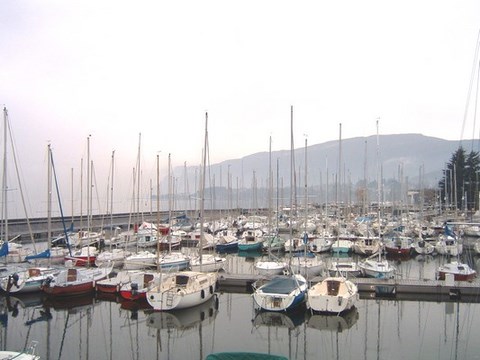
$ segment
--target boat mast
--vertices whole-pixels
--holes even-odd
[[[169,252],[170,254],[171,252],[171,241],[172,213],[172,188],[171,167],[171,155],[169,152],[168,157],[168,189],[169,193],[168,200],[168,221],[169,223],[168,228],[169,226],[168,232]]]
[[[204,235],[204,198],[206,171],[206,159],[208,139],[208,111],[205,114],[205,128],[204,145],[202,163],[201,181],[200,208],[200,240],[199,253],[199,257],[200,267],[202,264],[202,254]]]
[[[91,175],[90,154],[90,134],[87,138],[87,256],[88,260],[87,263],[87,267],[91,266],[90,265],[90,242],[91,220],[91,205],[92,207],[91,200],[91,192],[92,184],[91,179],[92,173]]]
[[[307,142],[308,140],[305,134],[305,172],[304,191],[305,197],[304,202],[305,209],[304,230],[304,255],[306,259],[307,250],[308,238],[307,230],[308,212],[308,193],[307,174],[308,176],[307,169]],[[307,262],[305,260],[305,267],[307,266]]]
[[[341,171],[342,165],[341,167],[342,159],[342,125],[340,122],[339,127],[339,148],[338,173],[336,181],[336,216],[338,229],[337,234],[337,244],[340,248],[340,233],[341,229],[340,218],[341,220],[340,211],[340,204],[341,194],[340,196],[341,188]]]
[[[8,204],[7,193],[8,190],[7,185],[7,134],[8,112],[5,106],[3,110],[4,114],[4,136],[3,159],[3,166],[2,189],[3,200],[2,205],[3,227],[3,241],[8,243],[8,239],[9,235],[8,230],[8,213],[7,202]]]
[[[290,249],[290,253],[293,246],[293,204],[293,197],[294,175],[294,151],[293,128],[293,106],[291,106],[291,135],[290,164],[290,225],[289,229],[290,243],[291,244]]]
[[[71,168],[71,190],[70,188],[71,196],[71,226],[73,229],[74,219],[74,170],[75,169]]]
[[[47,195],[47,239],[48,249],[51,250],[51,240],[52,228],[51,223],[52,201],[52,169],[51,146],[52,145],[48,144],[48,157],[47,164],[48,162],[47,175],[47,182],[48,186]],[[51,258],[52,257],[48,257],[49,264],[50,266]]]
[[[138,149],[137,160],[137,211],[136,210],[137,217],[137,224],[139,227],[140,223],[140,185],[141,167],[140,169],[141,161],[141,133],[139,133]]]
[[[160,251],[160,238],[161,240],[160,231],[160,181],[159,160],[159,154],[157,154],[156,159],[156,189],[157,195],[156,193],[157,201],[157,217],[156,215],[157,221],[157,272],[159,272],[161,268],[160,265],[159,257]]]
[[[377,117],[376,124],[376,129],[377,151],[377,204],[377,208],[378,228],[378,232],[379,240],[382,241],[381,234],[381,204],[380,206],[381,198],[381,186],[380,181],[381,183],[380,161],[379,130],[379,120]],[[379,250],[379,261],[381,258],[381,250]]]
[[[113,211],[114,191],[114,172],[115,166],[114,165],[115,157],[115,149],[114,151],[113,149],[112,154],[111,178],[110,191],[110,251],[112,251],[112,240],[114,236],[113,225]]]

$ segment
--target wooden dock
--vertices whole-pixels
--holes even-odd
[[[360,293],[360,297],[366,299],[377,299],[385,298],[401,300],[416,300],[435,301],[439,302],[455,300],[465,302],[480,303],[480,280],[470,282],[466,281],[438,280],[422,279],[424,280],[396,279],[355,278],[350,280],[356,284]],[[221,291],[232,292],[248,293],[252,292],[252,285],[255,281],[265,279],[267,277],[253,274],[232,274],[223,272],[219,273],[218,282]],[[311,285],[321,281],[323,277],[316,277],[310,280]]]

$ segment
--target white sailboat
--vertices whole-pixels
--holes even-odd
[[[217,276],[217,272],[209,272],[209,273],[189,271],[184,271],[171,274],[161,274],[159,280],[153,282],[153,286],[147,291],[146,298],[148,302],[155,310],[162,311],[187,308],[195,306],[207,301],[213,296],[216,289]]]
[[[389,261],[381,258],[381,254],[379,251],[378,255],[374,255],[366,259],[362,260],[359,264],[359,266],[362,270],[363,276],[384,279],[390,279],[395,276],[396,268],[392,265],[391,265]]]
[[[289,270],[290,274],[285,276],[277,276],[265,283],[261,282],[253,283],[254,291],[252,295],[257,306],[264,310],[271,311],[283,311],[291,309],[305,302],[305,300],[308,284],[304,276],[299,273],[292,265]],[[291,166],[290,171],[291,177],[290,208],[293,209],[294,160],[293,131],[293,106],[291,106]],[[306,265],[297,270],[303,269],[306,271],[311,268],[306,266],[307,264],[300,264],[300,257],[298,265]],[[294,229],[290,228],[290,239],[292,238],[293,230]]]
[[[271,252],[271,246],[272,242],[268,240],[268,245],[267,249],[268,255],[268,259],[256,261],[254,265],[256,270],[259,275],[269,276],[282,274],[287,266],[285,262],[273,257],[273,255]],[[268,209],[269,213],[268,220],[268,233],[271,234],[272,232],[272,228],[271,224],[272,218],[271,214],[272,204],[272,194],[273,186],[271,156],[271,146],[272,140],[270,136],[269,147],[269,192],[268,199],[269,205]]]
[[[293,272],[293,273],[300,274],[309,279],[322,273],[325,268],[323,261],[313,253],[307,253],[308,243],[308,234],[305,227],[304,229],[303,238],[302,242],[304,247],[303,256],[296,256],[292,258],[291,257],[290,268]],[[304,197],[305,217],[304,226],[306,227],[308,215],[308,205],[307,168],[307,138],[305,138],[305,192]]]
[[[379,251],[377,255],[373,255],[366,259],[362,260],[359,264],[359,266],[362,270],[363,276],[385,279],[389,279],[394,277],[396,270],[396,268],[389,263],[386,259],[382,259],[381,251]],[[378,123],[378,119],[376,123],[377,131],[377,192],[378,212],[377,216],[378,226],[378,232],[380,235],[381,227],[381,190],[380,165],[379,144]]]
[[[105,263],[111,262],[115,268],[122,268],[126,257],[132,255],[131,251],[125,249],[120,247],[116,248],[113,248],[113,239],[115,234],[114,230],[113,221],[113,214],[114,192],[114,180],[115,158],[115,151],[112,151],[111,166],[111,172],[110,195],[110,238],[108,242],[109,249],[103,251],[96,256],[95,263],[96,266],[100,266]]]
[[[351,309],[359,299],[358,288],[354,283],[342,277],[329,277],[309,288],[307,295],[307,307],[314,311],[338,314]]]
[[[156,310],[162,311],[192,307],[203,303],[209,300],[213,296],[216,289],[217,277],[217,272],[208,272],[185,271],[181,272],[166,273],[161,272],[159,280],[154,281],[147,293],[146,297],[149,304]],[[205,178],[206,168],[206,155],[208,147],[208,113],[206,113],[205,126],[205,139],[202,163],[201,200],[200,210],[201,216],[201,223],[203,224]],[[199,266],[202,267],[202,248],[200,245],[199,250]],[[201,225],[201,234],[200,241],[202,241],[203,229]]]
[[[0,258],[4,257],[5,263],[17,263],[25,261],[26,256],[33,254],[33,251],[24,247],[20,244],[14,242],[19,236],[12,239],[9,238],[8,203],[8,193],[10,189],[8,188],[7,159],[7,153],[8,133],[10,129],[8,118],[8,112],[5,106],[3,112],[4,116],[3,149],[2,193],[1,195],[2,205],[1,214],[2,218],[0,240]]]

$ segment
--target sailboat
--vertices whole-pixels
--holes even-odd
[[[151,285],[154,280],[160,278],[160,274],[155,271],[133,271],[127,274],[127,280],[123,282],[119,288],[119,292],[122,298],[131,301],[144,300]]]
[[[226,263],[226,258],[213,253],[203,253],[207,241],[206,236],[211,234],[206,234],[204,225],[205,219],[205,213],[204,209],[205,205],[205,191],[206,183],[205,185],[206,160],[206,156],[208,149],[208,134],[207,123],[206,121],[204,146],[202,164],[203,164],[201,178],[202,180],[200,188],[200,211],[199,242],[197,247],[198,251],[198,256],[193,256],[190,260],[190,270],[198,272],[214,272],[222,270]]]
[[[267,242],[268,242],[267,253],[268,251],[268,259],[264,260],[256,261],[254,266],[259,275],[269,276],[282,274],[287,265],[285,262],[273,257],[271,246],[273,241],[274,235],[272,235]],[[271,205],[272,197],[273,183],[272,179],[271,162],[271,138],[270,136],[269,149],[269,194],[268,198],[269,204],[268,228],[269,228],[268,232],[272,234],[271,218],[271,214],[272,204]],[[278,174],[278,167],[277,172]]]
[[[54,276],[59,273],[59,269],[48,267],[44,267],[32,266],[34,267],[20,268],[7,276],[0,279],[0,288],[8,294],[21,293],[26,293],[40,291],[43,283],[49,276]],[[47,238],[50,239],[51,231],[50,221],[51,192],[52,158],[50,145],[48,145],[48,220],[48,233]],[[32,255],[33,258],[43,258],[50,259],[50,251],[46,253],[44,252],[36,255]]]
[[[309,288],[307,295],[307,308],[308,308],[314,311],[337,314],[351,309],[359,299],[358,287],[352,282],[341,276],[337,277],[329,277]]]
[[[112,151],[111,168],[111,183],[109,180],[110,190],[110,238],[108,242],[109,248],[108,250],[105,250],[98,254],[95,259],[95,265],[100,266],[105,263],[111,262],[115,268],[122,268],[126,257],[131,255],[131,251],[129,251],[124,248],[113,248],[113,239],[115,235],[113,223],[114,183],[115,155],[115,151]]]
[[[203,303],[209,300],[213,296],[216,289],[217,277],[217,272],[208,272],[184,271],[183,272],[167,273],[161,272],[158,281],[155,281],[147,293],[147,302],[156,310],[169,310],[186,308],[195,306]],[[202,215],[204,210],[203,196],[205,187],[206,157],[208,141],[208,113],[206,113],[205,124],[205,139],[202,163],[202,172],[201,191],[202,191],[200,211]],[[202,264],[202,245],[199,247],[200,265]],[[203,215],[201,217],[203,226]],[[201,235],[200,241],[203,240]]]
[[[67,268],[61,271],[55,276],[50,276],[42,283],[42,289],[47,295],[54,296],[70,296],[91,293],[95,288],[94,286],[95,282],[107,278],[112,271],[113,265],[111,264],[107,264],[98,268],[94,267],[90,268]]]
[[[382,258],[381,254],[379,251],[378,254],[373,255],[370,257],[359,262],[358,266],[362,269],[363,276],[384,279],[390,279],[394,277],[396,269],[388,260]]]
[[[337,240],[332,244],[332,252],[335,254],[343,254],[350,253],[353,248],[353,242],[348,237],[344,238],[340,238],[340,230],[342,227],[340,221],[340,214],[338,214],[340,210],[339,204],[341,199],[338,195],[341,193],[342,185],[342,178],[341,174],[342,164],[342,124],[339,124],[339,157],[338,178],[336,182],[336,185],[338,189],[336,192],[337,194],[336,204],[337,202],[337,219],[339,223],[339,228],[337,236]]]
[[[392,265],[386,259],[382,259],[381,251],[379,251],[377,255],[373,255],[366,259],[362,260],[359,264],[359,266],[362,270],[364,276],[377,278],[384,279],[390,279],[394,277],[396,270],[396,268]],[[378,213],[377,215],[378,227],[378,233],[381,237],[381,191],[380,164],[380,157],[378,123],[378,119],[376,123],[377,133],[376,135],[377,139],[377,191]]]
[[[308,284],[305,278],[299,274],[292,274],[294,275],[282,276],[277,276],[263,284],[258,282],[253,283],[254,291],[252,295],[257,306],[264,310],[271,311],[284,311],[292,309],[305,302]]]
[[[148,303],[152,306],[154,310],[169,310],[187,308],[195,306],[207,301],[213,296],[216,289],[217,272],[207,272],[209,273],[190,271],[184,271],[171,274],[161,274],[159,280],[154,282],[154,286],[147,292],[146,297]]]
[[[157,269],[169,270],[173,269],[180,270],[187,269],[190,264],[190,257],[186,255],[179,251],[172,252],[172,234],[170,230],[172,228],[171,224],[172,218],[172,201],[171,197],[173,192],[171,182],[171,177],[170,173],[171,167],[171,153],[168,156],[168,168],[169,190],[169,231],[167,237],[169,245],[168,251],[161,254],[159,250],[157,252],[156,259],[154,260],[157,267]]]
[[[259,280],[253,284],[254,291],[252,295],[257,306],[264,310],[271,311],[283,311],[291,309],[305,302],[305,300],[308,284],[304,276],[294,270],[293,266],[289,268],[290,275],[277,276],[272,279],[265,282]],[[291,109],[291,174],[290,208],[293,209],[294,164],[293,127],[293,105]],[[293,231],[290,227],[290,238],[292,238]],[[306,270],[307,267],[300,266]],[[299,262],[299,265],[304,265]]]
[[[73,263],[74,266],[84,266],[89,267],[95,265],[95,259],[99,252],[97,245],[100,238],[100,233],[93,232],[91,231],[92,217],[92,196],[93,162],[90,161],[90,135],[87,139],[87,230],[78,232],[79,237],[77,239],[74,244],[77,249],[73,253],[70,249],[70,254],[65,257],[65,261]]]
[[[305,228],[303,234],[303,256],[297,253],[298,256],[296,256],[290,259],[290,269],[295,273],[301,274],[308,279],[318,275],[322,273],[325,268],[325,265],[321,259],[314,254],[310,253],[307,253],[308,243],[309,242],[308,235],[306,228],[307,220],[308,207],[307,180],[307,140],[305,137],[305,205],[304,203],[305,211],[305,219],[304,224]],[[293,145],[293,139],[292,142]]]
[[[29,268],[16,271],[0,279],[0,288],[8,294],[27,293],[41,291],[42,283],[50,276],[55,276],[61,271],[58,269],[43,267],[29,267]]]
[[[471,281],[477,277],[477,272],[468,265],[468,264],[457,261],[453,261],[440,266],[437,268],[436,277],[439,280],[445,280],[448,275],[453,275],[455,281]]]
[[[438,254],[443,255],[458,256],[462,254],[463,250],[463,244],[459,240],[457,234],[445,223],[444,229],[444,233],[439,235],[438,240],[435,244],[435,249]]]
[[[97,292],[106,293],[119,293],[121,288],[132,281],[132,277],[138,274],[143,274],[142,270],[121,270],[117,272],[116,271],[115,275],[102,280],[96,281],[95,288]]]
[[[9,240],[8,204],[8,192],[9,190],[7,182],[8,178],[7,169],[7,145],[9,125],[8,118],[8,112],[5,106],[3,112],[4,116],[3,157],[2,188],[2,192],[1,196],[2,204],[1,214],[2,218],[1,227],[1,239],[0,259],[2,256],[5,260],[5,264],[13,262],[15,263],[24,262],[26,257],[27,256],[33,253],[31,249],[24,248],[22,244],[16,243],[14,242],[19,236]]]

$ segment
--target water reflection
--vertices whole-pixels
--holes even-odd
[[[392,298],[372,299],[363,295],[351,312],[335,316],[312,313],[303,307],[287,313],[270,313],[255,310],[250,292],[221,289],[216,298],[199,307],[171,312],[153,312],[147,303],[127,302],[114,295],[100,294],[56,300],[45,298],[42,293],[5,297],[0,295],[0,349],[22,350],[34,340],[39,341],[37,349],[42,359],[197,359],[204,360],[207,354],[232,351],[278,354],[291,359],[383,359],[436,358],[441,359],[462,358],[469,359],[478,357],[480,346],[475,340],[475,336],[480,330],[480,324],[477,319],[480,308],[480,297],[453,299],[436,295],[426,296],[412,295],[408,297],[398,294]],[[408,279],[432,278],[438,263],[449,260],[437,257],[413,258],[399,263],[401,276]],[[228,255],[229,271],[243,273],[254,272],[250,259]],[[480,265],[479,256],[470,259]]]
[[[324,330],[331,331],[342,332],[351,328],[355,324],[356,324],[359,318],[359,313],[357,307],[353,307],[348,311],[337,315],[331,314],[326,314],[314,313],[309,317],[308,322],[308,327],[318,330]]]
[[[282,327],[287,328],[291,330],[299,326],[305,322],[307,312],[304,306],[300,306],[290,311],[282,312],[275,312],[260,310],[256,310],[256,314],[252,322],[255,327],[265,326],[272,327]]]
[[[217,296],[214,296],[208,301],[195,307],[179,310],[167,312],[156,311],[148,314],[146,322],[149,327],[157,329],[173,329],[185,331],[185,330],[194,329],[201,324],[203,326],[208,325],[214,322],[219,310],[219,302]]]

